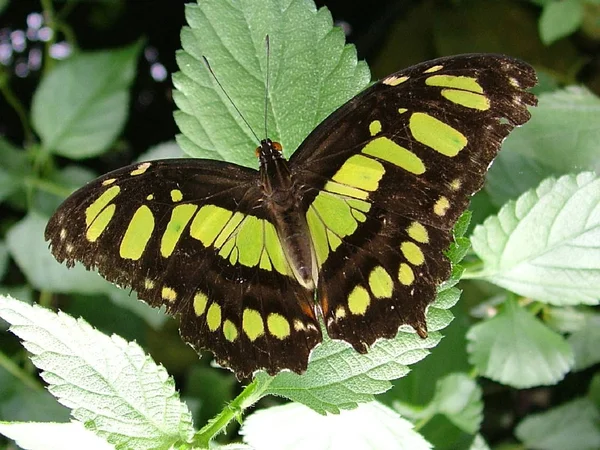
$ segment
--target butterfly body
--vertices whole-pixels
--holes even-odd
[[[260,177],[263,194],[261,201],[263,206],[269,213],[271,221],[274,225],[288,263],[297,281],[307,289],[313,291],[316,286],[318,278],[318,272],[315,254],[306,219],[303,213],[301,201],[302,195],[298,185],[295,181],[287,163],[282,154],[282,149],[279,143],[273,142],[269,139],[265,139],[257,149],[260,165]]]
[[[422,337],[427,337],[426,308],[435,298],[437,286],[449,276],[451,267],[444,253],[450,243],[452,226],[467,206],[471,195],[481,188],[487,170],[509,132],[529,119],[528,107],[536,104],[535,96],[525,91],[536,83],[535,71],[525,63],[500,55],[473,54],[444,58],[422,63],[384,78],[336,110],[306,138],[287,161],[278,144],[266,138],[257,150],[259,171],[220,161],[193,159],[151,161],[122,168],[98,178],[71,195],[50,219],[45,234],[55,258],[71,267],[77,260],[118,285],[132,287],[144,301],[179,316],[182,338],[196,349],[210,348],[219,364],[232,368],[240,378],[262,369],[273,375],[286,368],[299,373],[306,369],[311,350],[323,339],[322,329],[332,338],[344,340],[362,354],[378,339],[394,337],[402,325],[409,325]]]

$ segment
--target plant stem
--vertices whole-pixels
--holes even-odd
[[[44,66],[43,71],[45,75],[50,72],[56,60],[50,57],[50,50],[52,46],[56,41],[56,37],[58,30],[54,9],[52,4],[52,0],[41,0],[43,12],[46,22],[52,31],[52,35],[50,39],[46,42],[44,50]]]
[[[256,377],[242,392],[219,413],[204,426],[194,437],[192,442],[193,446],[203,449],[209,448],[209,443],[215,436],[224,431],[229,423],[235,419],[239,419],[244,411],[255,403],[262,397],[264,392],[270,384],[272,377]]]

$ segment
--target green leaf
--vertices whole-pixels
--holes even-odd
[[[6,140],[0,137],[0,155],[2,155],[2,165],[0,168],[0,202],[23,187],[26,174],[28,170],[28,164],[26,154],[24,150],[16,148]]]
[[[385,406],[377,402],[373,402],[360,405],[355,409],[332,415],[320,415],[302,405],[293,403],[257,411],[246,419],[240,432],[244,437],[244,441],[257,450],[303,449],[320,450],[377,449],[429,450],[433,447],[419,434],[413,430],[413,425]]]
[[[594,173],[583,173],[578,175],[570,175],[555,179],[547,179],[536,189],[523,194],[518,200],[507,203],[496,216],[489,217],[482,225],[475,228],[471,240],[474,251],[484,262],[484,271],[470,276],[484,279],[521,295],[556,305],[598,304],[600,291],[600,180]]]
[[[180,400],[172,378],[134,343],[129,343],[116,335],[109,337],[97,331],[81,319],[77,320],[61,312],[57,314],[38,306],[31,306],[13,299],[0,296],[0,316],[11,324],[10,330],[23,340],[23,345],[33,354],[32,361],[41,371],[41,376],[48,385],[48,389],[63,404],[72,409],[72,416],[98,435],[117,447],[143,449],[168,449],[173,445],[190,441],[193,431],[190,412]]]
[[[139,158],[135,161],[140,162],[151,160],[163,159],[176,158],[183,158],[186,156],[179,146],[175,141],[168,141],[153,146],[141,155],[140,154]]]
[[[589,385],[588,389],[587,396],[593,403],[597,409],[600,409],[600,373],[597,372],[593,377]]]
[[[40,136],[45,149],[54,153],[74,159],[88,158],[103,153],[119,135],[126,121],[129,102],[129,90],[135,76],[137,58],[141,45],[137,43],[124,49],[76,54],[69,59],[57,65],[55,69],[42,79],[34,95],[32,103],[32,122],[35,129]]]
[[[589,399],[581,398],[572,401],[546,412],[529,416],[522,421],[516,428],[515,433],[519,440],[523,442],[526,448],[531,448],[543,450],[563,450],[567,449],[588,450],[594,450],[600,448],[600,430],[598,426],[600,415],[593,403]]]
[[[267,63],[265,36],[269,33],[270,43],[268,108],[267,121],[269,137],[282,143],[285,153],[289,156],[312,130],[332,112],[363,89],[369,81],[369,72],[366,64],[357,62],[354,46],[344,45],[344,33],[339,27],[333,27],[330,12],[323,8],[317,11],[312,2],[285,0],[220,0],[186,4],[186,17],[189,27],[184,27],[181,36],[183,50],[176,55],[181,72],[174,74],[173,81],[176,88],[173,97],[179,109],[174,116],[183,135],[177,138],[182,148],[192,156],[227,160],[251,167],[257,167],[254,152],[257,142],[201,60],[203,55],[207,58],[219,81],[259,137],[264,137],[265,114],[264,110]]]
[[[503,146],[502,150],[494,161],[486,177],[485,190],[495,206],[500,207],[510,200],[516,199],[520,195],[528,190],[536,187],[546,178],[557,175],[561,175],[558,171],[545,166],[543,162],[525,155],[515,150],[508,144],[513,141],[510,138],[511,134]]]
[[[86,271],[82,265],[77,265],[70,270],[56,261],[48,249],[48,245],[44,240],[44,230],[48,218],[32,211],[24,218],[10,228],[6,237],[6,242],[11,255],[16,263],[32,285],[39,290],[46,290],[52,292],[77,292],[91,294],[104,292],[110,284],[93,272]]]
[[[578,172],[584,170],[593,170],[600,173],[600,155],[598,144],[600,140],[600,99],[584,87],[571,86],[562,90],[550,93],[544,93],[539,96],[538,106],[531,110],[532,117],[526,125],[512,131],[509,141],[511,146],[527,157],[535,160],[544,167],[562,174],[570,172]]]
[[[490,448],[484,438],[479,434],[477,434],[474,439],[472,444],[469,450],[490,450]]]
[[[0,433],[16,442],[22,448],[30,450],[78,450],[82,449],[91,450],[114,450],[114,447],[104,440],[85,428],[80,422],[60,423],[12,422],[14,423],[0,422]]]
[[[285,397],[308,406],[319,413],[339,413],[340,409],[354,408],[360,403],[372,401],[373,395],[387,391],[391,386],[390,380],[400,378],[408,373],[408,365],[416,363],[428,354],[428,349],[435,346],[442,337],[435,331],[445,327],[452,319],[452,314],[446,310],[455,304],[460,294],[458,289],[452,288],[441,292],[436,300],[427,310],[427,322],[430,333],[428,339],[420,339],[413,330],[409,332],[401,329],[395,338],[377,341],[366,355],[359,354],[345,342],[326,338],[311,354],[307,371],[302,375],[284,371],[271,379],[263,372],[257,374],[258,382],[269,383],[264,395],[271,394]]]
[[[552,328],[562,333],[573,333],[582,329],[586,324],[586,319],[587,313],[579,308],[566,306],[568,307],[549,307],[544,310],[544,315],[543,319],[546,324]]]
[[[483,406],[481,389],[474,380],[465,374],[459,373],[455,373],[447,376],[437,382],[435,395],[430,404],[425,410],[429,413],[436,413],[445,415],[452,423],[465,432],[470,434],[474,434],[479,430],[483,416]]]
[[[473,326],[467,335],[468,343],[469,360],[478,369],[481,374],[491,379],[520,389],[543,385],[550,385],[560,381],[571,368],[575,360],[570,347],[561,336],[547,327],[530,313],[521,307],[514,301],[509,299],[506,303],[505,309],[493,318]]]
[[[0,280],[2,280],[8,268],[9,260],[9,256],[7,247],[5,243],[5,242],[0,240]]]
[[[572,347],[575,358],[575,363],[573,369],[577,371],[585,369],[600,362],[600,314],[595,314],[589,313],[585,315],[585,321],[583,327],[573,333],[568,337],[567,341]]]
[[[539,30],[541,39],[544,44],[549,45],[555,41],[571,34],[577,30],[581,24],[583,18],[584,8],[583,2],[571,0],[569,1],[561,0],[548,3],[544,6],[539,23]]]

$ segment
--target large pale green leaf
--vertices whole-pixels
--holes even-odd
[[[117,447],[142,449],[168,449],[173,445],[190,441],[193,431],[190,412],[180,400],[173,381],[162,366],[156,365],[137,344],[128,342],[115,335],[109,337],[97,331],[81,319],[77,320],[61,312],[57,314],[41,307],[29,305],[11,298],[0,296],[0,316],[12,325],[10,330],[22,340],[24,347],[33,354],[32,361],[40,370],[50,392],[63,404],[71,409],[73,417]]]
[[[597,450],[600,446],[600,430],[598,426],[600,419],[600,414],[594,404],[589,399],[581,398],[572,401],[546,412],[529,416],[518,425],[515,431],[516,436],[523,442],[526,448],[540,450],[564,450],[568,449],[587,450]]]
[[[547,327],[530,313],[521,307],[514,300],[507,300],[504,310],[493,318],[473,326],[467,335],[471,363],[478,369],[481,374],[493,380],[518,388],[528,388],[536,386],[556,384],[572,367],[574,360],[571,348],[561,336]]]
[[[531,190],[505,205],[496,216],[489,217],[482,225],[475,228],[471,240],[474,250],[484,263],[483,272],[473,275],[491,282],[521,295],[557,305],[580,304],[597,304],[600,297],[600,180],[593,172],[544,180],[536,190]]]
[[[415,333],[401,330],[394,339],[379,340],[374,344],[366,355],[359,354],[345,342],[327,339],[312,352],[307,371],[302,375],[289,372],[282,372],[272,379],[264,373],[259,373],[257,377],[259,382],[268,384],[265,394],[283,396],[308,406],[319,413],[331,412],[336,414],[342,409],[355,408],[358,404],[373,400],[373,395],[387,391],[391,386],[390,380],[400,378],[408,373],[408,366],[417,362],[429,354],[428,349],[437,345],[442,336],[435,331],[446,326],[453,319],[448,309],[455,304],[461,292],[454,287],[441,292],[436,300],[427,310],[427,322],[430,333],[428,339],[421,339]]]
[[[540,94],[537,108],[531,109],[532,116],[527,125],[516,129],[512,132],[509,141],[514,148],[529,158],[534,159],[540,164],[561,174],[586,170],[600,171],[600,128],[598,124],[600,120],[600,99],[584,87],[571,86],[562,90],[550,93]]]
[[[245,420],[241,432],[244,436],[244,440],[256,450],[302,450],[306,449],[317,450],[378,449],[395,450],[427,450],[432,448],[421,435],[414,431],[412,424],[387,407],[377,402],[373,402],[360,405],[355,409],[338,414],[320,415],[302,405],[293,403],[257,411]]]
[[[92,432],[86,429],[82,423],[74,421],[69,423],[4,422],[0,422],[0,433],[9,438],[14,440],[21,448],[28,450],[114,450],[115,447],[111,445],[103,439]]]
[[[281,142],[288,157],[312,130],[335,109],[358,93],[369,82],[369,71],[365,64],[357,62],[354,46],[344,46],[344,32],[339,28],[333,27],[330,13],[325,8],[317,11],[312,1],[298,0],[207,0],[186,5],[186,16],[189,27],[184,27],[181,36],[183,50],[176,55],[181,72],[173,75],[175,87],[174,98],[179,109],[174,116],[182,133],[177,139],[182,148],[192,156],[223,159],[252,167],[257,165],[253,150],[258,143],[203,63],[203,55],[208,59],[218,79],[260,139],[265,137],[265,85],[267,77],[267,53],[265,45],[265,35],[270,37],[269,81],[267,125],[269,137]]]
[[[40,135],[44,149],[74,159],[88,158],[103,153],[112,143],[120,133],[125,123],[129,101],[129,90],[135,75],[137,56],[141,46],[137,44],[122,49],[85,53],[78,53],[58,65],[47,75],[43,78],[34,95],[32,105],[32,122],[36,132]]]
[[[567,341],[571,346],[573,350],[575,358],[574,370],[582,370],[600,362],[600,314],[590,313],[585,315],[585,320],[583,326],[569,336]]]

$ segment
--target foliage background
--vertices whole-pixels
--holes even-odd
[[[555,11],[551,1],[445,1],[420,1],[316,2],[318,6],[326,5],[347,32],[347,40],[356,45],[359,58],[369,62],[374,80],[411,64],[438,56],[477,51],[505,53],[526,60],[538,69],[540,76],[539,92],[574,83],[585,83],[593,92],[600,93],[600,7],[594,2],[553,2],[576,5],[567,10]],[[174,52],[180,48],[180,31],[185,22],[183,1],[134,1],[64,2],[0,1],[0,44],[12,41],[14,30],[26,30],[28,14],[53,9],[64,12],[63,22],[68,25],[56,39],[75,37],[81,50],[112,50],[137,43],[141,47],[124,128],[107,151],[96,157],[78,161],[78,171],[64,174],[69,183],[47,185],[31,179],[31,188],[47,198],[37,199],[50,212],[68,192],[64,185],[81,185],[91,173],[100,174],[130,163],[159,144],[171,141],[178,131],[172,116],[174,107],[170,75],[178,70]],[[179,340],[176,323],[157,314],[118,294],[55,296],[35,290],[7,248],[7,231],[25,215],[23,204],[7,201],[0,204],[0,283],[3,290],[82,317],[105,333],[115,333],[139,343],[172,373],[198,424],[202,424],[222,409],[223,404],[239,393],[240,386],[229,372],[211,369],[209,356],[198,360],[197,355]],[[488,284],[477,281],[461,283],[465,293],[453,312],[457,319],[445,330],[446,337],[430,356],[379,399],[391,405],[398,400],[423,406],[435,395],[435,381],[450,373],[469,371],[466,332],[477,320],[472,309],[498,291]],[[514,428],[522,418],[585,394],[598,367],[592,367],[569,375],[556,386],[519,390],[481,378],[485,406],[482,433],[491,446],[514,445]],[[14,381],[4,365],[0,365],[0,420],[66,420],[67,412],[40,388],[36,379]],[[14,53],[0,69],[0,86],[10,88],[10,92],[28,110],[44,69],[35,65],[35,54],[46,51],[44,43],[30,40],[23,51]],[[18,149],[30,138],[7,94],[0,97],[0,136]],[[444,441],[452,440],[455,449],[469,441],[441,415],[436,415],[420,430],[430,441],[444,447]],[[479,193],[473,200],[474,224],[499,209],[498,190]],[[15,337],[3,332],[0,336],[0,350],[22,366],[26,356]],[[5,146],[0,147],[0,168],[16,173],[3,156],[9,151]],[[156,80],[157,63],[165,67],[167,78]],[[262,399],[260,408],[280,402],[274,397]],[[70,165],[69,158],[56,158],[57,167]],[[24,246],[29,238],[26,229],[20,239]]]

